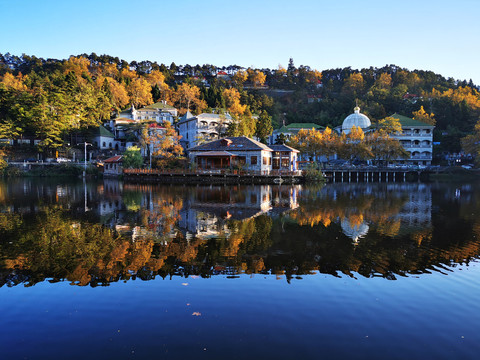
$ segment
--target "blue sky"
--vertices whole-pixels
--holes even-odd
[[[430,70],[455,79],[471,79],[480,85],[479,51],[480,29],[480,0],[406,0],[393,2],[386,0],[306,0],[302,1],[268,0],[221,1],[217,0],[139,0],[135,1],[87,0],[78,1],[34,0],[0,0],[2,19],[2,30],[0,34],[0,53],[25,54],[48,58],[66,58],[73,54],[88,53],[107,54],[131,61],[153,60],[162,63],[231,65],[277,68],[278,64],[286,66],[291,56],[296,65],[306,65],[319,70],[350,66],[356,69],[372,66],[380,67],[386,64],[393,64],[410,69]]]

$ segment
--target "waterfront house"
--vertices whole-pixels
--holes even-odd
[[[228,125],[232,120],[231,116],[227,113],[204,113],[194,116],[188,110],[185,115],[181,117],[177,125],[178,132],[181,137],[180,142],[184,149],[186,150],[203,142],[217,139],[224,135]]]
[[[277,145],[270,145],[269,148],[273,150],[272,157],[272,170],[277,171],[294,171],[298,170],[297,167],[297,158],[299,151],[289,146],[282,144]]]
[[[263,173],[269,173],[272,169],[272,156],[273,150],[264,144],[252,139],[245,137],[227,137],[222,139],[216,140],[205,144],[199,145],[189,149],[189,160],[196,165],[197,169],[202,170],[218,170],[237,169],[262,172]]]
[[[269,174],[272,170],[288,172],[297,170],[297,155],[299,151],[288,146],[284,145],[276,145],[268,146],[257,141],[243,136],[244,137],[228,137],[197,146],[189,149],[189,159],[200,170],[219,170],[236,169],[240,170],[255,171],[264,174]]]
[[[116,155],[116,156],[109,158],[104,161],[104,175],[107,176],[118,176],[122,174],[123,170],[123,156],[119,155]]]

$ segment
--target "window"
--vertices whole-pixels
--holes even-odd
[[[251,156],[251,157],[250,161],[251,165],[257,165],[257,156]]]
[[[263,165],[267,165],[268,164],[268,160],[267,157],[264,156],[263,159]]]
[[[289,168],[290,164],[290,162],[289,158],[282,158],[282,162],[281,166],[284,168]]]
[[[105,143],[104,141],[102,146],[105,147],[106,147],[106,141]]]
[[[278,158],[273,158],[273,163],[272,168],[275,169],[279,169],[280,167],[280,159]]]

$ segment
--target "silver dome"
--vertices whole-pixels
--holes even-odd
[[[371,122],[369,118],[365,115],[360,113],[360,109],[358,106],[354,108],[354,113],[346,117],[342,125],[342,132],[344,132],[348,134],[353,126],[359,127],[363,129],[365,129],[371,126]]]

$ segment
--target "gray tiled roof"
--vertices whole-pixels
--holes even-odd
[[[299,151],[289,146],[283,144],[280,144],[276,145],[270,145],[269,147],[274,151],[282,151],[295,152],[299,152]]]
[[[241,137],[227,137],[223,139],[217,140],[188,149],[188,151],[224,151],[228,150],[229,152],[234,151],[244,151],[261,150],[272,151],[268,146],[257,141],[243,136]],[[224,139],[227,139],[231,141],[230,145],[225,145]]]

